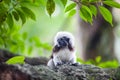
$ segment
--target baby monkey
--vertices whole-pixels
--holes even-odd
[[[74,38],[72,34],[71,33],[62,31],[63,32],[58,32],[55,37],[54,40],[54,45],[51,57],[52,58],[48,61],[47,66],[51,67],[49,68],[54,68],[59,65],[66,64],[72,64],[76,63],[76,59],[75,50],[74,46],[75,46],[74,42]]]

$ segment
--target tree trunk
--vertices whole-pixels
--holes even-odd
[[[114,29],[109,23],[108,24],[98,12],[98,15],[93,19],[93,23],[92,25],[88,23],[87,23],[80,19],[79,15],[79,11],[78,9],[77,15],[78,21],[77,32],[78,36],[77,34],[79,45],[78,44],[79,48],[80,56],[83,60],[95,59],[97,56],[101,56],[103,61],[115,59],[114,52],[114,40],[113,29]]]

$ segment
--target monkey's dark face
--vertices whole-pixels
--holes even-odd
[[[57,41],[60,47],[64,47],[68,46],[69,42],[70,39],[65,36],[62,37],[57,40]]]
[[[63,32],[58,32],[55,37],[54,40],[54,45],[53,52],[58,52],[59,50],[68,49],[71,51],[73,51],[74,45],[74,38],[72,34],[71,33],[62,31]]]

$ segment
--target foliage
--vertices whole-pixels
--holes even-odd
[[[34,36],[29,38],[28,39],[28,34],[26,32],[22,33],[19,32],[21,28],[20,26],[24,25],[29,18],[33,20],[36,20],[35,13],[32,11],[31,6],[37,7],[37,4],[35,3],[40,3],[38,4],[42,3],[38,1],[34,2],[34,0],[2,0],[0,3],[0,48],[4,48],[11,51],[15,53],[23,53],[25,55],[31,55],[32,51],[34,51],[34,48],[35,46],[40,49],[38,52],[40,54],[41,54],[43,50],[51,50],[51,46],[47,43],[45,43],[41,42],[39,38]]]
[[[2,34],[6,36],[0,37],[1,47],[2,48],[4,48],[11,51],[15,53],[21,53],[27,56],[29,55],[30,56],[34,50],[35,46],[37,48],[39,48],[39,49],[38,53],[41,54],[42,54],[42,51],[45,50],[49,50],[50,52],[51,48],[51,45],[50,44],[41,42],[39,38],[35,36],[28,38],[28,34],[25,32],[21,34],[20,31],[19,33],[20,28],[21,27],[17,26],[11,29],[12,30],[7,31],[7,33]],[[8,35],[5,35],[6,34]]]
[[[91,64],[104,68],[117,68],[119,65],[118,61],[116,60],[107,61],[103,62],[101,56],[97,56],[95,60],[89,59],[91,60],[85,61],[84,61],[79,58],[77,58],[77,62],[79,62],[83,64]]]
[[[1,0],[0,3],[0,47],[3,48],[7,49],[13,52],[22,53],[26,53],[27,55],[31,54],[32,50],[33,52],[34,46],[37,48],[39,48],[45,50],[51,50],[51,46],[47,43],[43,43],[38,37],[34,36],[30,38],[29,39],[27,33],[22,33],[22,34],[18,31],[22,28],[19,26],[23,26],[26,23],[29,18],[35,21],[36,19],[35,12],[33,12],[33,8],[31,8],[32,6],[37,7],[41,6],[43,7],[47,7],[45,8],[47,12],[51,17],[54,12],[56,8],[57,3],[56,4],[56,0]],[[67,16],[72,16],[76,13],[76,9],[75,9],[78,4],[80,8],[79,12],[81,19],[92,24],[93,18],[93,17],[97,17],[97,14],[99,10],[104,19],[112,25],[112,17],[111,13],[106,6],[106,5],[112,7],[120,8],[120,4],[114,1],[110,0],[75,0],[69,1],[71,0],[59,0],[61,1],[57,1],[63,5],[65,13],[66,13],[70,14]],[[28,44],[29,42],[29,46]],[[40,51],[39,53],[41,53]]]
[[[16,22],[13,20],[19,21],[17,20],[21,19],[23,25],[26,21],[26,20],[28,17],[34,20],[36,20],[35,15],[32,11],[28,6],[25,5],[27,5],[31,6],[32,5],[41,4],[46,3],[46,9],[48,13],[50,16],[54,13],[56,5],[55,0],[48,0],[43,1],[39,0],[40,1],[36,0],[1,0],[0,5],[0,26],[5,26],[2,24],[6,23],[5,24],[7,23],[9,27],[13,27],[14,26],[14,22]],[[76,6],[77,3],[80,7],[80,17],[87,22],[88,22],[92,23],[93,17],[97,15],[98,10],[99,10],[104,19],[112,25],[112,17],[111,12],[107,9],[105,5],[112,7],[120,8],[120,4],[114,1],[109,0],[105,1],[97,0],[72,0],[75,2],[73,2],[66,6],[66,5],[68,1],[66,0],[60,0],[63,5],[65,8],[65,12],[68,12],[72,10],[73,11],[73,10]],[[75,11],[73,12],[74,14],[75,12]],[[107,13],[107,17],[106,15]]]

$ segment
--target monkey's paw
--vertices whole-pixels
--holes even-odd
[[[71,65],[75,66],[79,66],[81,64],[79,63],[72,63]]]
[[[63,64],[62,62],[57,62],[57,66],[59,66]]]

